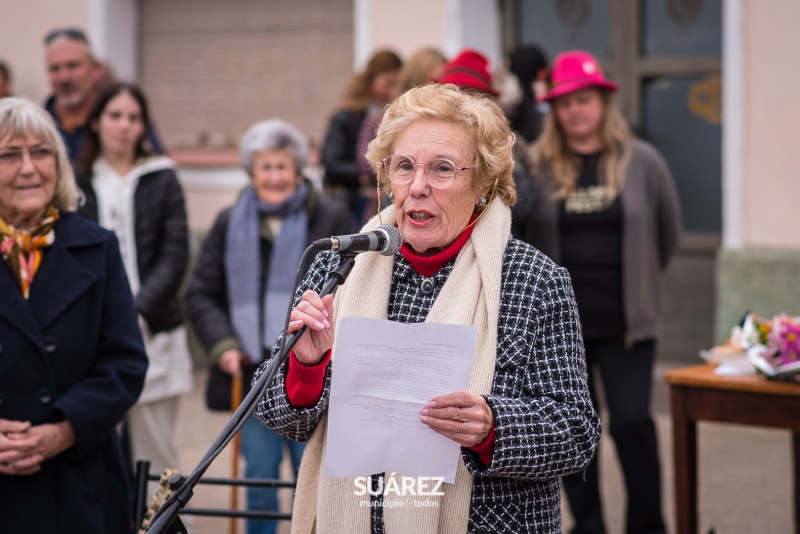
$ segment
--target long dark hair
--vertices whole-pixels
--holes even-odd
[[[142,91],[135,85],[122,82],[116,82],[102,90],[93,104],[90,114],[84,127],[85,132],[81,150],[76,163],[76,175],[82,177],[91,175],[93,163],[102,154],[102,149],[98,131],[92,126],[99,123],[101,115],[111,100],[117,96],[124,93],[129,95],[139,104],[143,126],[143,132],[135,147],[134,161],[152,155],[154,152],[147,138],[148,133],[151,129],[147,103]]]

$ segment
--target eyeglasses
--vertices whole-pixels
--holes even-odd
[[[398,185],[404,185],[412,181],[416,171],[416,166],[422,166],[424,175],[429,185],[436,189],[447,189],[452,185],[460,172],[473,168],[475,166],[459,167],[449,160],[441,158],[433,159],[427,162],[416,162],[408,156],[394,154],[380,161],[380,165],[384,167],[388,177],[391,182]]]
[[[27,152],[32,162],[36,165],[41,164],[50,160],[55,157],[55,152],[52,148],[45,146],[39,146],[28,149],[26,148],[19,149],[15,148],[4,149],[0,149],[0,169],[6,170],[11,169],[15,169],[21,166],[23,162],[25,152]]]
[[[64,36],[74,41],[79,41],[88,44],[88,40],[84,32],[81,30],[73,28],[67,28],[65,29],[60,29],[54,30],[47,34],[45,38],[45,45],[49,45],[53,41],[60,36]]]

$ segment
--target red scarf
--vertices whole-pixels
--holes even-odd
[[[475,216],[470,219],[470,223],[454,242],[439,253],[429,256],[421,256],[414,252],[408,244],[404,243],[400,248],[400,252],[411,265],[414,270],[419,274],[430,277],[440,270],[449,261],[458,254],[471,235],[474,226],[472,223]]]

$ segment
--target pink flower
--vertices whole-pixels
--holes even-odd
[[[784,314],[775,317],[773,321],[773,328],[769,335],[769,347],[775,355],[778,364],[782,365],[800,360],[800,322]]]

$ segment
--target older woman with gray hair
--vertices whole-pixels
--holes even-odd
[[[307,161],[309,150],[307,139],[296,127],[282,120],[274,119],[258,122],[247,131],[240,142],[241,165],[249,175],[250,181],[234,206],[220,213],[204,244],[185,297],[189,320],[210,357],[217,363],[213,373],[221,372],[243,380],[248,388],[255,370],[264,360],[283,326],[297,268],[304,250],[311,241],[333,235],[349,234],[357,230],[352,215],[343,203],[320,197],[301,172]],[[248,477],[277,478],[284,445],[288,444],[295,467],[299,468],[302,445],[276,435],[255,419],[250,419],[241,430],[241,442]],[[262,510],[277,510],[275,489],[250,488],[248,492],[248,508]],[[248,521],[248,534],[273,532],[275,521]]]
[[[386,108],[375,139],[370,143],[366,157],[395,201],[364,227],[367,231],[381,223],[396,225],[405,241],[396,255],[360,254],[346,283],[332,296],[319,297],[329,271],[340,262],[336,253],[320,253],[298,291],[287,332],[306,329],[260,403],[256,414],[278,433],[291,439],[308,440],[299,476],[292,527],[292,533],[392,534],[409,532],[444,533],[561,533],[560,478],[586,468],[600,439],[600,422],[589,397],[578,313],[568,273],[539,251],[511,236],[511,210],[517,195],[512,177],[514,137],[500,108],[488,98],[467,93],[450,84],[411,88]],[[473,363],[467,391],[447,391],[419,406],[418,429],[431,430],[460,445],[455,480],[436,496],[388,491],[397,486],[399,473],[362,473],[372,479],[369,492],[357,492],[357,479],[336,479],[326,474],[327,435],[334,423],[329,417],[331,378],[336,376],[337,355],[333,340],[341,333],[342,319],[357,316],[406,323],[434,322],[477,326],[475,353],[465,355]],[[350,446],[355,454],[370,444],[353,440]],[[424,446],[410,452],[425,456]]]
[[[63,141],[47,112],[32,102],[17,98],[0,99],[0,251],[3,259],[0,274],[0,482],[3,532],[108,533],[131,532],[132,526],[129,485],[121,482],[125,479],[124,461],[115,427],[140,395],[148,365],[133,299],[115,235],[75,213],[79,195]]]

